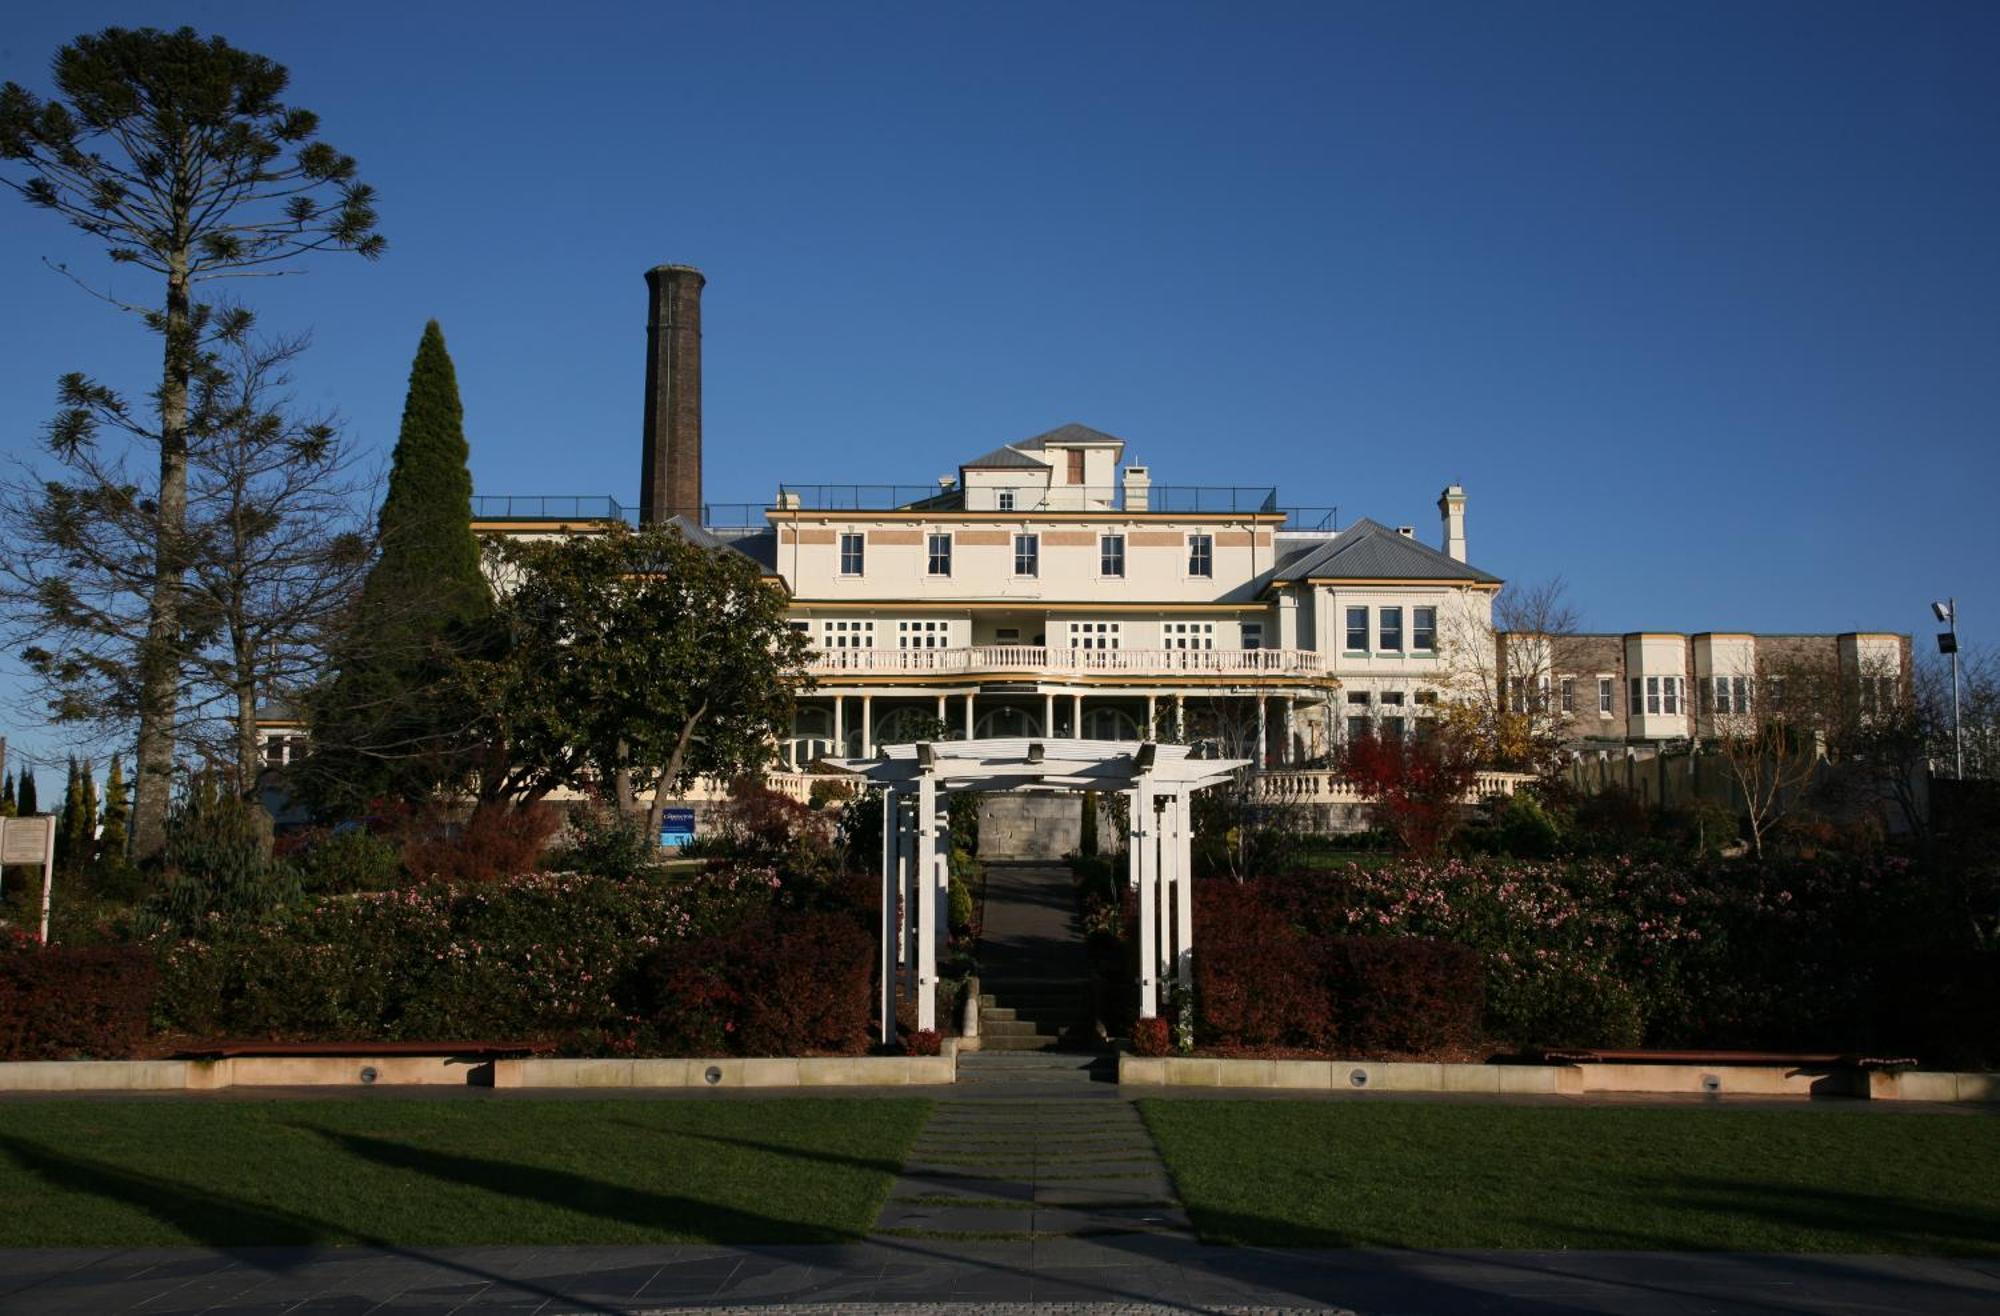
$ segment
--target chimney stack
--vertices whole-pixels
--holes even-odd
[[[1443,551],[1455,561],[1467,562],[1465,527],[1466,494],[1462,486],[1454,484],[1446,487],[1439,498],[1438,507],[1441,515],[1443,538]]]
[[[696,268],[682,265],[661,265],[646,272],[649,295],[640,515],[641,524],[661,523],[679,514],[699,525],[702,517],[700,296],[706,279]]]

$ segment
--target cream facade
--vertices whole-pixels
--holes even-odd
[[[1268,766],[1319,761],[1367,724],[1407,733],[1438,694],[1444,638],[1469,624],[1488,628],[1497,579],[1406,533],[1368,522],[1301,529],[1299,513],[1277,507],[1275,491],[1156,486],[1148,467],[1121,466],[1123,440],[1073,424],[967,461],[935,497],[872,508],[814,506],[812,491],[788,487],[765,513],[767,527],[729,541],[762,562],[791,591],[793,623],[813,640],[818,688],[803,701],[784,756],[796,768],[824,756],[860,757],[937,728],[957,737],[1036,736],[1131,740],[1159,734]],[[1464,547],[1463,490],[1448,491],[1440,539]]]

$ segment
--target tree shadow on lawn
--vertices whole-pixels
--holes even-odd
[[[58,1188],[83,1192],[134,1208],[206,1246],[299,1246],[335,1243],[380,1243],[319,1219],[153,1175],[76,1158],[10,1135],[0,1135],[0,1148],[20,1166]]]
[[[535,1165],[433,1150],[369,1136],[309,1129],[354,1156],[390,1168],[421,1174],[440,1181],[479,1189],[507,1198],[534,1200],[548,1206],[695,1242],[732,1243],[839,1243],[856,1241],[860,1233],[763,1215],[691,1197],[656,1192]]]
[[[229,1250],[230,1258],[261,1270],[281,1273],[318,1259],[312,1250],[337,1245],[361,1245],[461,1275],[474,1281],[518,1289],[574,1304],[579,1310],[608,1313],[613,1310],[478,1266],[407,1248],[314,1217],[150,1174],[81,1159],[8,1135],[0,1135],[0,1152],[56,1188],[84,1192],[107,1201],[131,1207],[188,1236],[196,1246]],[[89,1284],[102,1277],[87,1267],[65,1273],[60,1284]],[[121,1239],[96,1245],[121,1250],[133,1244]]]
[[[2000,1257],[2000,1208],[1947,1206],[1908,1197],[1719,1178],[1661,1177],[1633,1184],[1635,1214],[1656,1216],[1661,1212],[1701,1217],[1708,1228],[1676,1227],[1672,1219],[1630,1227],[1602,1218],[1493,1211],[1492,1221],[1504,1231],[1531,1230],[1546,1241],[1504,1247],[1653,1251],[1755,1251],[1736,1241],[1751,1227],[1818,1234],[1809,1246],[1818,1251],[1965,1257]],[[1409,1248],[1408,1236],[1400,1230],[1265,1217],[1189,1203],[1190,1218],[1203,1239],[1223,1239],[1239,1245],[1299,1248]],[[1800,1251],[1801,1240],[1780,1238],[1769,1240],[1777,1250]],[[1476,1242],[1442,1244],[1449,1248],[1493,1246]]]
[[[2000,1257],[2000,1206],[1943,1206],[1933,1201],[1902,1196],[1710,1177],[1662,1177],[1640,1185],[1651,1205],[1660,1209],[1821,1236],[1814,1244],[1837,1243],[1840,1251],[1950,1257]],[[1523,1222],[1540,1228],[1572,1230],[1580,1235],[1574,1246],[1662,1250],[1731,1250],[1711,1235],[1692,1236],[1626,1229],[1604,1222],[1581,1227],[1565,1221],[1536,1220]]]

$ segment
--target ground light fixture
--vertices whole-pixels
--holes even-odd
[[[1936,620],[1949,628],[1937,635],[1939,653],[1949,656],[1952,670],[1952,715],[1955,767],[1955,778],[1964,779],[1962,729],[1960,711],[1960,682],[1955,598],[1934,602],[1930,604]]]

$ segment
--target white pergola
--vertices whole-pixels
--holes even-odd
[[[948,914],[948,854],[938,841],[947,828],[946,805],[952,792],[1093,792],[1125,794],[1130,804],[1130,884],[1137,889],[1140,917],[1140,1017],[1158,1014],[1161,982],[1169,976],[1186,986],[1192,981],[1191,802],[1194,792],[1228,781],[1248,761],[1192,759],[1186,746],[1131,742],[1011,738],[936,742],[887,747],[880,759],[826,760],[827,765],[863,778],[884,791],[879,1012],[880,1041],[894,1042],[896,993],[899,983],[912,989],[920,1029],[936,1028],[937,945]]]

